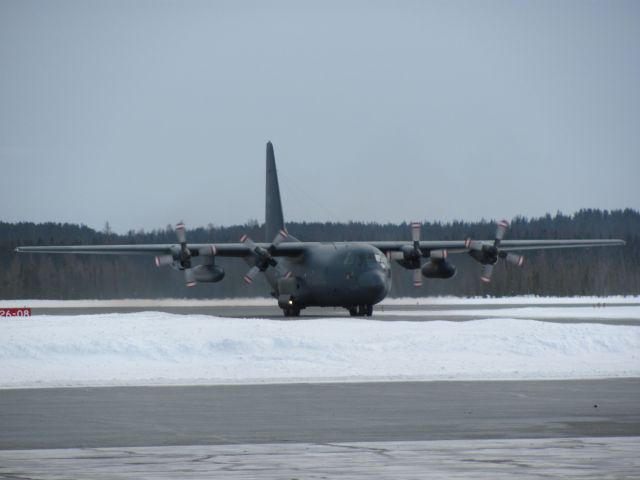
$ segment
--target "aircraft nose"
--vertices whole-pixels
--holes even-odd
[[[361,274],[358,279],[360,287],[366,291],[368,296],[372,298],[371,303],[376,303],[385,297],[388,289],[386,279],[382,272],[376,271],[368,271]]]

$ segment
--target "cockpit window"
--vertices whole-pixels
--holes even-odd
[[[369,252],[365,254],[366,262],[367,266],[375,266],[377,265],[377,261],[374,254],[375,253]]]
[[[354,253],[350,251],[350,252],[347,253],[344,259],[344,265],[350,266],[355,264],[355,257]]]
[[[385,256],[378,253],[351,251],[344,256],[344,264],[349,266],[362,267],[366,265],[368,267],[374,267],[379,265],[383,268],[387,268],[387,260]]]
[[[375,259],[378,264],[384,269],[388,268],[387,267],[387,260],[385,256],[377,253],[375,255]]]

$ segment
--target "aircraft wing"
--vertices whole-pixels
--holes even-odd
[[[568,248],[579,248],[626,245],[623,240],[615,239],[577,239],[575,240],[503,240],[500,245],[500,249],[504,251],[517,251]],[[427,254],[433,250],[447,250],[448,253],[465,253],[469,251],[465,241],[457,240],[450,241],[419,241],[420,248],[423,254]],[[399,251],[405,246],[412,246],[411,242],[403,241],[381,241],[377,242],[363,242],[371,245],[386,253],[392,251]],[[487,246],[492,246],[495,240],[477,240],[477,242]]]
[[[49,246],[20,246],[15,249],[16,252],[25,253],[55,253],[78,254],[113,254],[136,255],[156,255],[170,252],[172,245],[155,244],[149,245],[139,244],[141,245],[93,245]]]
[[[184,271],[187,286],[193,286],[199,281],[219,281],[225,275],[222,270],[213,266],[213,262],[191,267],[190,257],[204,256],[208,258],[221,257],[255,258],[255,263],[244,277],[245,282],[251,283],[256,275],[272,265],[285,277],[290,274],[273,257],[294,257],[302,254],[318,242],[293,242],[265,244],[257,244],[246,238],[242,243],[204,244],[191,244],[187,246],[186,241],[176,244],[108,245],[34,246],[17,247],[16,252],[81,254],[142,255],[155,255],[156,266],[171,265]],[[411,251],[419,248],[421,252],[418,257],[446,258],[447,253],[468,253],[484,266],[481,278],[484,282],[490,282],[492,269],[499,257],[519,266],[523,263],[525,257],[511,252],[526,250],[609,246],[624,245],[625,241],[614,239],[582,239],[578,240],[504,240],[498,244],[498,240],[434,241],[334,242],[335,247],[345,243],[368,244],[379,249],[391,258],[399,254],[403,262],[416,262]],[[419,266],[406,265],[400,264],[407,268],[414,268],[414,284],[421,284]],[[456,270],[449,268],[453,273],[438,278],[449,278]],[[407,258],[407,246],[409,250],[409,258]]]
[[[105,254],[118,255],[157,255],[170,254],[180,248],[180,244],[139,244],[137,245],[92,245],[36,246],[21,246],[16,248],[15,252],[26,253],[50,253],[73,254],[96,254],[101,255]],[[202,252],[214,252],[215,256],[224,257],[246,257],[252,254],[250,249],[245,243],[195,244],[190,243],[188,247],[192,256],[202,255]],[[278,246],[275,255],[280,256],[296,256],[304,251],[304,243],[283,243]],[[270,244],[256,244],[264,248],[268,248]]]
[[[57,246],[23,246],[15,248],[16,252],[27,253],[103,254],[136,255],[156,255],[169,254],[180,246],[176,244],[140,244],[138,245],[89,245]],[[502,240],[500,249],[506,251],[516,251],[567,248],[580,248],[624,245],[625,241],[617,239],[582,239],[578,240]],[[250,248],[244,243],[214,243],[210,244],[189,244],[188,248],[193,256],[198,256],[201,251],[214,251],[216,256],[244,258],[252,254]],[[419,241],[420,249],[426,254],[433,250],[446,250],[450,253],[464,253],[470,251],[461,239],[451,241]],[[293,242],[279,244],[272,255],[276,256],[298,256],[316,242]],[[397,251],[412,243],[405,241],[374,241],[372,242],[346,242],[350,243],[365,243],[373,246],[384,252]],[[478,240],[481,244],[489,246],[493,244],[493,240]],[[268,248],[270,244],[256,244],[264,248]]]
[[[618,239],[582,239],[578,240],[503,240],[500,245],[500,249],[506,251],[538,250],[543,249],[574,248],[602,247],[605,246],[620,246],[625,245],[626,241]],[[493,241],[484,241],[488,245],[493,244]]]

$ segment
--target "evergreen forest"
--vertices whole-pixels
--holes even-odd
[[[202,283],[193,288],[185,287],[183,273],[167,267],[157,269],[151,256],[20,254],[14,252],[15,246],[40,245],[177,243],[172,225],[162,229],[114,234],[107,225],[101,232],[83,225],[52,223],[0,223],[0,299],[107,299],[130,298],[216,298],[268,296],[271,291],[263,278],[248,286],[241,280],[249,267],[240,259],[215,259],[227,271],[224,280],[218,283]],[[590,295],[640,295],[640,212],[630,209],[609,211],[586,208],[570,216],[560,213],[532,219],[519,217],[512,220],[506,239],[540,239],[619,238],[627,242],[625,247],[614,247],[523,252],[527,258],[522,269],[500,261],[495,269],[492,282],[488,285],[480,281],[481,265],[466,254],[450,255],[449,259],[457,268],[457,275],[450,280],[424,279],[422,288],[413,288],[410,272],[394,264],[391,296],[426,296],[439,295],[474,296],[548,295],[559,296]],[[287,226],[290,233],[305,241],[410,240],[410,224],[289,222]],[[495,223],[487,221],[471,222],[455,221],[450,223],[423,222],[422,240],[440,240],[489,239],[494,237]],[[253,220],[244,225],[222,227],[210,225],[187,231],[187,240],[192,243],[236,242],[244,232],[257,240],[263,238],[263,226]]]

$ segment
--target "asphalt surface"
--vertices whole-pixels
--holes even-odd
[[[0,390],[0,449],[33,449],[142,446],[241,444],[308,442],[312,443],[433,440],[640,436],[640,379],[608,379],[604,380],[472,382],[423,382],[163,387],[134,387]]]
[[[314,307],[303,310],[300,317],[284,317],[274,300],[274,306],[186,306],[128,307],[124,306],[33,308],[32,315],[84,315],[118,313],[128,313],[154,311],[188,315],[193,314],[219,316],[233,318],[263,318],[281,320],[298,320],[333,317],[350,317],[344,308],[320,308]],[[521,304],[469,305],[462,304],[440,305],[378,305],[374,307],[373,317],[364,317],[379,321],[407,321],[418,322],[444,320],[451,321],[470,321],[491,317],[486,315],[464,315],[448,314],[447,311],[502,309],[508,309],[529,307],[550,308],[566,308],[570,311],[570,307],[584,307],[589,305],[568,304],[551,305]],[[604,323],[614,325],[640,325],[640,318],[624,318],[601,320],[598,316],[599,311],[606,311],[606,306],[594,309],[594,318],[572,318],[566,315],[556,318],[543,318],[527,317],[543,321],[557,323]],[[437,316],[430,316],[402,315],[403,311],[409,312],[422,311],[438,311],[443,313]],[[636,304],[618,304],[612,303],[607,306],[633,306]],[[392,315],[380,315],[380,313],[390,311],[397,312]]]
[[[146,447],[27,450],[0,450],[0,479],[18,480],[124,479],[165,480],[169,478],[194,480],[227,479],[231,480],[296,479],[386,480],[390,479],[419,480],[437,479],[534,480],[566,478],[586,480],[621,479],[637,479],[640,468],[640,437],[589,437],[585,438],[434,441],[408,442],[367,442],[319,444],[300,443]]]

